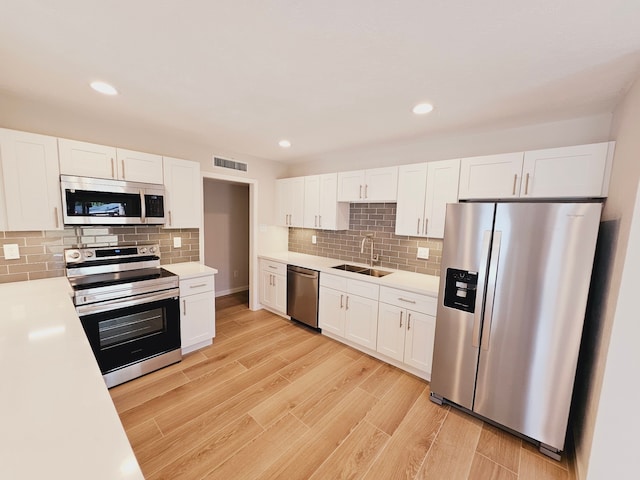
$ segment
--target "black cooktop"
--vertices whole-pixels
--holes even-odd
[[[110,273],[92,274],[84,276],[69,278],[69,282],[75,291],[93,288],[144,281],[147,280],[154,280],[162,278],[168,278],[175,277],[177,275],[160,267],[149,268],[139,269]]]

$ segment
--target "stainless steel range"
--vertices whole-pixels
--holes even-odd
[[[112,387],[181,360],[181,350],[178,276],[160,267],[159,246],[155,245],[65,249],[65,257],[67,277],[74,291],[74,303],[107,386]]]

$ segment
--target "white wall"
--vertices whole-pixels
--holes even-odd
[[[609,141],[611,114],[602,114],[553,122],[514,127],[506,124],[501,128],[437,134],[419,139],[403,139],[396,142],[320,155],[308,162],[293,165],[288,171],[289,176],[297,176],[414,163],[491,154]]]
[[[216,295],[224,295],[249,288],[249,186],[204,179],[204,255],[205,264],[219,270],[216,279]]]
[[[611,139],[617,140],[608,198],[605,204],[598,254],[601,258],[594,271],[590,324],[585,325],[589,348],[580,366],[577,389],[583,393],[578,399],[573,423],[576,448],[576,468],[579,479],[630,478],[638,472],[638,453],[628,451],[630,445],[637,446],[637,428],[632,428],[632,422],[637,423],[637,391],[635,371],[640,364],[637,353],[628,357],[629,363],[624,361],[631,347],[625,342],[638,339],[637,330],[638,314],[630,315],[628,309],[628,296],[622,297],[623,268],[628,277],[627,261],[636,262],[637,248],[628,252],[629,241],[637,188],[640,177],[640,137],[637,130],[640,125],[640,82],[639,78],[616,109],[612,121]],[[615,475],[614,466],[625,474]],[[635,277],[630,280],[637,286],[638,282]],[[633,270],[631,262],[628,267]]]

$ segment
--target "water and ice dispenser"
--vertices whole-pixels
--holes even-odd
[[[475,308],[475,304],[478,276],[477,272],[448,268],[446,272],[446,278],[444,298],[444,305],[448,307],[471,313],[473,313]]]

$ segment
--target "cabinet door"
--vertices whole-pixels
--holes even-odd
[[[116,149],[112,147],[71,140],[65,139],[58,139],[58,143],[60,167],[60,173],[70,175],[115,179],[117,178]]]
[[[275,291],[274,298],[274,303],[273,308],[278,311],[284,314],[287,310],[287,280],[286,276],[282,275],[274,275],[274,287]]]
[[[397,202],[398,167],[385,167],[366,171],[363,198],[368,202]]]
[[[271,308],[275,308],[276,300],[275,275],[267,271],[261,271],[260,292],[260,301],[262,304]]]
[[[459,194],[459,199],[494,199],[515,198],[519,197],[524,152],[465,158],[461,159]]]
[[[162,156],[148,153],[133,151],[117,148],[116,152],[118,163],[118,178],[125,180],[139,182],[161,184],[163,183]]]
[[[610,143],[602,143],[532,151],[525,152],[523,172],[523,184],[521,196],[535,198],[584,197],[606,197],[608,192],[610,161],[613,156],[608,154],[610,149],[613,150],[613,141],[610,148]]]
[[[428,168],[426,163],[407,165],[399,167],[398,180],[396,223],[395,233],[398,235],[421,236],[424,229],[424,216],[427,175]]]
[[[61,206],[57,144],[56,138],[52,137],[4,129],[0,129],[0,153],[3,175],[6,210],[6,229],[19,231],[62,229]]]
[[[215,335],[215,304],[214,291],[181,297],[181,304],[182,315],[181,322],[181,338],[182,348],[188,350],[190,346],[204,342],[210,341]]]
[[[338,177],[337,173],[320,175],[320,192],[319,209],[318,228],[326,230],[347,230],[349,227],[349,203],[339,203],[337,200]]]
[[[303,224],[305,228],[318,228],[320,205],[320,175],[310,176],[304,177],[304,205]]]
[[[319,292],[319,326],[322,330],[341,337],[345,337],[345,312],[344,308],[346,297],[344,292],[324,287],[320,287]]]
[[[431,374],[435,327],[435,317],[412,311],[407,311],[407,325],[404,356],[404,363]]]
[[[202,216],[202,185],[200,177],[200,163],[173,158],[163,157],[163,164],[167,223],[164,228],[199,228]]]
[[[398,361],[404,361],[405,338],[406,324],[406,310],[389,304],[381,303],[380,302],[378,316],[377,351]]]
[[[278,217],[276,220],[277,224],[285,226],[302,227],[304,214],[304,177],[296,177],[277,180],[277,207]]]
[[[378,301],[371,299],[349,294],[345,300],[346,324],[345,337],[351,341],[368,348],[376,350],[377,331]]]
[[[365,178],[365,170],[360,171],[340,172],[337,174],[338,183],[337,201],[341,202],[356,202],[363,201]]]
[[[460,159],[455,159],[428,163],[425,210],[425,215],[423,227],[423,234],[428,237],[433,238],[443,238],[446,209],[447,203],[456,203],[458,200],[458,188],[460,168]]]

